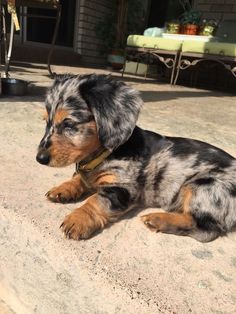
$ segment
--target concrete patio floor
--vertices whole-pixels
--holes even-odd
[[[154,234],[147,230],[140,220],[139,214],[126,217],[89,240],[77,242],[65,239],[59,229],[64,216],[75,208],[75,204],[64,205],[48,203],[43,195],[53,186],[72,176],[73,168],[57,169],[40,166],[35,160],[37,146],[43,134],[45,125],[42,119],[44,92],[52,82],[44,68],[35,66],[30,68],[12,67],[11,77],[23,78],[33,83],[30,87],[30,95],[24,97],[0,98],[0,139],[1,143],[0,160],[1,185],[0,190],[0,313],[23,313],[57,314],[92,313],[101,314],[110,313],[174,313],[178,314],[193,313],[202,313],[231,314],[236,313],[236,232],[207,244],[199,243],[190,238],[161,234]],[[179,87],[173,87],[150,80],[146,81],[125,75],[124,81],[141,91],[145,103],[138,122],[140,126],[168,135],[189,137],[209,142],[226,150],[236,157],[236,97],[216,92]],[[57,73],[71,72],[80,74],[93,72],[100,73],[109,73],[109,71],[84,68],[71,68],[55,67]],[[147,209],[141,214],[153,211],[153,209]]]

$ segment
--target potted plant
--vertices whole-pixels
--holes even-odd
[[[117,3],[117,20],[115,26],[115,42],[113,47],[109,55],[108,56],[108,61],[112,66],[113,69],[118,70],[122,69],[125,61],[124,54],[125,35],[127,22],[128,1],[126,0],[118,0]]]
[[[191,8],[191,10],[184,12],[181,18],[182,29],[182,33],[184,34],[191,35],[197,35],[201,19],[201,14],[199,11],[193,10]]]
[[[125,60],[124,55],[124,48],[126,44],[126,40],[128,35],[133,33],[137,34],[141,32],[142,28],[142,24],[143,14],[143,0],[111,0],[112,8],[111,13],[105,17],[96,24],[95,30],[98,37],[103,40],[104,45],[101,50],[102,55],[108,54],[108,61],[114,69],[118,70],[122,68],[124,64]]]
[[[179,2],[181,5],[183,9],[184,13],[180,16],[181,25],[181,33],[189,35],[197,35],[201,19],[201,15],[200,11],[194,10],[193,5],[193,1],[191,0],[179,0]]]
[[[180,28],[181,26],[179,21],[177,20],[173,20],[173,21],[166,23],[166,29],[167,33],[174,34],[179,34],[180,32]]]
[[[203,20],[201,26],[200,25],[200,30],[199,34],[205,36],[213,36],[217,27],[218,23],[216,20]]]

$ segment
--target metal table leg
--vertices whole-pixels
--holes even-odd
[[[4,45],[4,54],[5,66],[7,62],[7,43],[6,28],[6,23],[5,10],[3,6],[1,6],[2,22],[3,41]],[[5,75],[7,73],[4,73],[4,77]]]
[[[10,35],[8,49],[7,55],[5,57],[5,77],[9,77],[10,76],[8,72],[9,72],[9,68],[11,57],[13,44],[14,38],[14,24],[13,17],[11,14],[11,22]]]

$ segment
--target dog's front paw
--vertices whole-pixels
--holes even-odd
[[[47,199],[53,202],[62,203],[72,202],[78,200],[82,193],[78,186],[77,186],[72,182],[66,182],[54,188],[53,188],[44,195],[48,198]]]
[[[70,239],[71,238],[75,240],[86,239],[90,237],[93,233],[103,228],[106,223],[104,219],[101,217],[96,215],[91,212],[87,212],[86,210],[86,206],[82,206],[70,214],[66,216],[63,222],[60,227],[64,233],[66,237]]]

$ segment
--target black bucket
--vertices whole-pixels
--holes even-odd
[[[28,84],[28,82],[23,80],[10,78],[3,78],[1,79],[2,87],[2,93],[3,95],[14,96],[22,96],[27,94]]]

